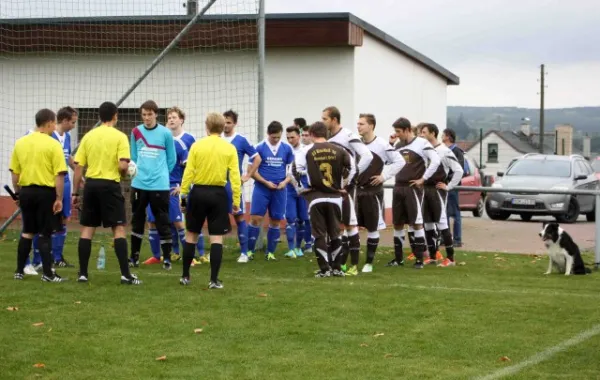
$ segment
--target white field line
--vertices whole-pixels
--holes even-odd
[[[536,354],[522,362],[502,369],[485,376],[476,378],[478,380],[492,380],[515,374],[526,368],[537,364],[548,359],[557,354],[565,351],[571,347],[575,346],[599,334],[600,334],[600,324],[598,324],[589,329],[582,332],[577,335],[550,348]]]

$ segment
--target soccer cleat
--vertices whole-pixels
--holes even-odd
[[[69,267],[73,267],[75,266],[67,262],[63,259],[59,261],[55,261],[54,264],[55,267],[59,267],[64,268]]]
[[[295,250],[291,250],[284,255],[284,256],[288,258],[296,258],[296,254]]]
[[[371,273],[373,271],[373,267],[372,264],[368,264],[368,263],[364,265],[362,269],[362,273]]]
[[[331,277],[332,273],[330,270],[328,270],[324,272],[320,270],[315,274],[315,278],[322,278]]]
[[[437,263],[436,260],[434,260],[428,257],[428,258],[425,259],[423,263],[425,265],[435,265]]]
[[[221,281],[217,280],[216,282],[210,281],[209,284],[209,289],[223,289],[224,286],[223,285]]]
[[[205,254],[206,255],[200,256],[198,260],[199,260],[201,264],[210,263],[210,256]]]
[[[131,274],[130,273],[130,277],[121,276],[121,284],[130,285],[141,285],[142,283],[142,281],[138,279],[137,275]]]
[[[407,258],[407,260],[412,261],[414,261],[416,259],[416,255],[415,257],[414,253],[411,253]]]
[[[332,276],[337,277],[345,277],[345,273],[342,270],[334,269],[331,273]]]
[[[88,281],[88,276],[86,275],[78,274],[77,282],[83,283],[87,283]]]
[[[135,259],[131,258],[129,262],[129,267],[132,268],[138,268],[140,264],[139,259]]]
[[[27,275],[38,275],[38,273],[35,269],[31,264],[24,266],[24,274]]]
[[[34,269],[39,272],[43,270],[43,265],[40,263],[36,264],[33,264]]]
[[[241,254],[238,259],[237,262],[240,263],[248,263],[249,261],[249,259],[247,255],[243,254]]]
[[[164,261],[163,268],[165,270],[170,271],[172,268],[171,262],[167,261],[165,263]]]
[[[13,275],[14,280],[23,280],[24,278],[24,274],[22,273],[14,273],[14,277]]]
[[[180,285],[182,285],[186,286],[191,284],[190,278],[188,277],[181,277],[179,281]]]
[[[348,271],[347,270],[347,266],[348,265],[344,264],[341,266],[341,270],[344,272]]]
[[[58,275],[56,274],[55,274],[51,277],[44,275],[42,276],[41,280],[44,282],[49,282],[58,283],[66,281],[66,279],[64,279]]]
[[[301,250],[303,249],[297,248],[296,247],[295,252],[296,257],[303,257],[304,255],[303,251]]]
[[[418,261],[416,262],[415,263],[413,267],[415,268],[413,269],[423,269],[424,267],[423,263]]]
[[[357,276],[358,274],[358,269],[356,265],[354,265],[347,269],[348,270],[344,273],[348,276]]]
[[[444,258],[440,251],[437,251],[436,254],[436,261],[440,261],[444,260]]]
[[[268,261],[275,261],[277,260],[274,254],[272,253],[268,253],[265,258]]]
[[[443,260],[442,263],[441,263],[436,266],[441,267],[445,267],[456,266],[456,265],[455,261],[451,260],[447,258]]]
[[[171,254],[171,262],[179,261],[181,258],[182,257],[178,254]]]
[[[145,265],[160,264],[161,262],[161,260],[155,257],[151,257],[142,263]]]
[[[306,254],[307,255],[313,253],[313,251],[311,247],[306,247],[305,245],[304,254]]]
[[[400,261],[399,263],[396,259],[394,259],[392,260],[386,264],[387,267],[391,267],[404,266],[404,261]]]
[[[246,254],[249,260],[253,260],[254,258],[254,252],[252,251],[248,251],[247,254]]]

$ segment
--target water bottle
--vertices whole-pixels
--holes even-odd
[[[105,268],[106,258],[105,249],[103,245],[102,245],[99,251],[99,253],[97,261],[97,269],[100,270],[104,270]]]

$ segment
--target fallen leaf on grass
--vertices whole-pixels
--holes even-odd
[[[18,307],[14,306],[11,306],[7,307],[7,310],[10,311],[18,311],[19,309]]]
[[[510,358],[506,356],[502,356],[500,359],[500,361],[507,362],[511,361],[511,359]]]
[[[389,354],[385,354],[384,357],[385,358],[392,358],[393,356],[393,354],[387,353]]]
[[[194,333],[199,334],[203,332],[203,329],[199,328],[195,328],[197,329],[194,329]]]
[[[376,337],[384,336],[384,333],[377,333],[372,336]]]
[[[368,347],[368,344],[364,343],[362,343],[361,342],[360,347]]]
[[[45,368],[45,364],[43,363],[37,363],[33,365],[33,367],[38,368]]]
[[[77,304],[81,304],[81,301],[76,301],[73,303]]]
[[[265,297],[269,296],[265,293],[262,293],[258,294],[258,297]]]
[[[154,360],[159,361],[166,361],[167,357],[164,355],[159,357],[158,357]]]
[[[50,332],[52,331],[52,328],[51,328],[47,331]]]
[[[537,263],[537,260],[532,260],[531,263],[535,263],[533,264]]]
[[[487,257],[485,256],[476,256],[480,259],[484,259]]]
[[[33,323],[32,326],[36,327],[40,327],[44,325],[44,322],[39,322],[37,323]]]
[[[459,262],[458,265],[461,266],[465,266],[466,264],[466,262]]]

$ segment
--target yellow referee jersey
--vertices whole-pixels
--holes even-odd
[[[230,143],[223,139],[218,135],[210,135],[195,142],[192,146],[189,152],[186,167],[184,171],[181,190],[182,195],[187,195],[192,185],[221,186],[225,186],[227,181],[228,172],[232,189],[233,206],[240,207],[241,181],[239,170],[238,157],[235,147]]]
[[[74,160],[77,164],[84,167],[87,165],[86,178],[112,180],[120,183],[121,177],[119,170],[119,161],[130,161],[130,151],[128,138],[124,133],[111,126],[102,125],[89,131],[83,138],[80,143],[76,154]]]
[[[38,186],[55,187],[56,180],[56,176],[60,174],[67,174],[68,171],[61,144],[50,136],[41,132],[35,132],[20,138],[16,141],[9,165],[9,170],[20,177],[18,183],[20,187],[33,186]]]

